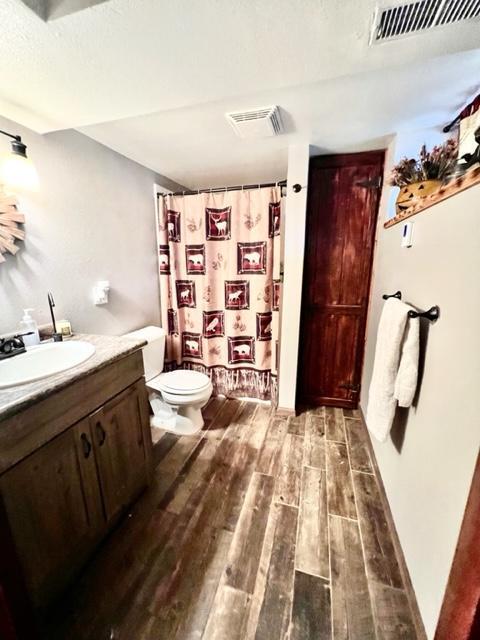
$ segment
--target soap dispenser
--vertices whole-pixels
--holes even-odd
[[[24,315],[20,323],[20,334],[22,334],[25,346],[31,346],[38,345],[40,341],[39,333],[36,321],[33,318],[30,314],[35,309],[24,309]]]

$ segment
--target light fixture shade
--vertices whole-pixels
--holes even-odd
[[[31,190],[37,189],[39,184],[38,174],[31,160],[24,156],[17,153],[12,153],[3,157],[0,163],[0,183],[7,187]]]

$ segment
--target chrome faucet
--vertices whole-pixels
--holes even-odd
[[[55,303],[51,291],[48,294],[48,300],[50,311],[52,322],[53,330],[52,337],[55,342],[63,341],[63,337],[62,334],[57,332],[56,323],[53,308],[55,307]]]

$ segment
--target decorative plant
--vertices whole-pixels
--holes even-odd
[[[418,160],[413,158],[409,159],[405,157],[393,168],[389,182],[392,186],[403,187],[407,185],[430,180],[438,180],[443,181],[454,169],[456,164],[458,152],[458,145],[457,141],[453,139],[449,139],[442,145],[434,146],[431,151],[427,151],[425,144],[421,147]]]

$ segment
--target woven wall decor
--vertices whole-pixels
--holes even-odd
[[[5,262],[6,259],[4,255],[7,252],[14,255],[18,252],[19,248],[15,243],[16,240],[24,240],[25,232],[18,226],[24,223],[24,215],[17,210],[17,200],[15,196],[7,195],[0,191],[0,263]]]

